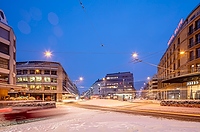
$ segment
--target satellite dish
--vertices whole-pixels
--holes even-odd
[[[8,25],[6,17],[3,11],[0,9],[0,21],[5,24]]]

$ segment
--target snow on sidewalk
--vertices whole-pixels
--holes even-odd
[[[170,112],[174,112],[189,113],[194,114],[192,113],[199,114],[200,114],[200,108],[196,108],[182,107],[165,106],[160,106],[159,102],[158,101],[153,102],[144,100],[135,100],[131,102],[123,101],[114,100],[106,99],[92,99],[94,100],[89,100],[78,102],[79,104],[92,105],[98,106],[115,107],[123,106],[125,107],[129,105],[133,106],[132,110],[133,109],[134,109],[151,110],[161,111]]]

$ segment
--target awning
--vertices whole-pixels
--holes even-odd
[[[162,83],[182,83],[191,81],[195,81],[200,80],[200,72],[195,72],[197,73],[192,73],[183,75],[168,79],[162,81]]]

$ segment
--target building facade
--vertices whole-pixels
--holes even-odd
[[[89,95],[98,95],[102,97],[108,97],[113,98],[113,96],[117,96],[123,98],[125,98],[125,95],[127,98],[131,98],[135,97],[135,90],[133,80],[133,74],[129,72],[117,72],[119,73],[114,73],[108,74],[102,79],[98,79],[91,87],[86,93]]]
[[[56,62],[40,61],[28,61],[26,62],[17,62],[17,68],[16,66],[17,74],[17,85],[22,87],[26,89],[24,92],[25,96],[34,97],[38,100],[46,100],[61,101],[66,99],[71,96],[75,97],[79,96],[79,92],[75,84],[72,82],[63,68],[60,63]]]
[[[168,47],[166,51],[160,60],[158,68],[158,77],[159,83],[158,85],[161,99],[200,99],[200,5],[198,5],[188,16],[184,21],[182,18],[178,25],[168,43]]]
[[[159,99],[159,95],[160,93],[158,91],[158,80],[157,75],[154,75],[148,82],[146,92],[146,97],[149,99],[154,100],[155,98],[155,100]]]
[[[22,88],[15,85],[16,83],[16,38],[14,33],[12,29],[8,24],[4,13],[1,9],[0,11],[0,100],[4,100],[8,95],[8,92],[11,90],[16,90]]]

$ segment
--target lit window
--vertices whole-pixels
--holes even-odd
[[[50,77],[44,77],[44,82],[51,82],[51,81]]]
[[[26,77],[24,77],[22,78],[23,82],[28,82],[28,78]]]
[[[200,72],[200,64],[198,64],[196,65],[197,69],[197,72]]]
[[[35,72],[37,74],[41,74],[41,70],[36,69]]]
[[[194,67],[194,65],[191,65],[190,70],[191,68],[191,73],[194,72],[195,72]]]
[[[52,86],[51,90],[52,89],[53,90],[57,90],[57,87],[56,86]]]
[[[22,82],[22,78],[20,77],[18,77],[17,80],[17,82]]]
[[[42,81],[42,77],[36,77],[36,82],[41,82]]]
[[[41,90],[41,85],[36,85],[36,90]]]
[[[35,85],[30,85],[29,88],[29,90],[35,90]]]
[[[35,77],[30,77],[30,82],[35,82]]]

